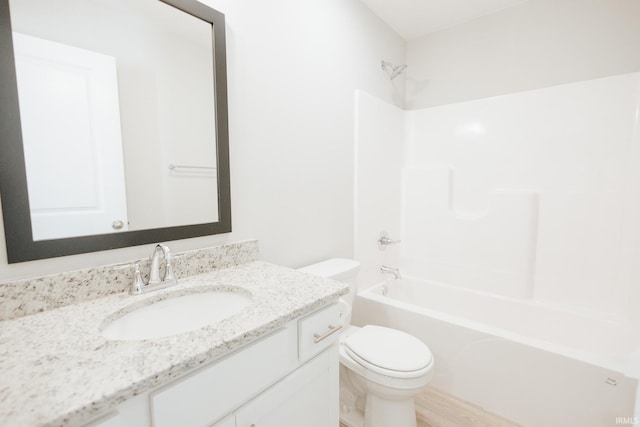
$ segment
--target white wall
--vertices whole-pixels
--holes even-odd
[[[407,108],[414,109],[486,97],[636,71],[640,70],[640,2],[636,0],[530,0],[522,4],[409,42],[407,49]]]
[[[302,2],[294,0],[259,1],[208,0],[209,4],[227,15],[227,32],[232,208],[234,232],[228,235],[206,237],[170,243],[174,250],[192,249],[250,237],[260,239],[261,259],[288,266],[296,267],[332,256],[353,256],[353,178],[354,90],[363,89],[388,102],[402,105],[404,94],[402,88],[390,85],[388,77],[380,69],[380,59],[404,63],[405,42],[357,0],[313,0]],[[3,244],[0,255],[0,280],[23,276],[44,274],[146,256],[150,253],[150,245],[56,259],[8,265]]]
[[[353,97],[355,89],[362,88],[389,102],[400,103],[405,95],[389,83],[389,79],[380,69],[380,60],[384,58],[394,61],[404,59],[404,42],[357,0],[308,1],[282,0],[266,2],[260,1],[209,0],[211,4],[226,12],[228,24],[230,107],[232,174],[232,195],[235,229],[259,240],[263,258],[276,263],[296,267],[334,256],[353,257],[353,145],[354,123]]]

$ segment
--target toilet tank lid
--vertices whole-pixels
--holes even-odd
[[[338,280],[348,278],[354,276],[360,267],[360,262],[351,259],[341,258],[334,258],[314,264],[298,269],[306,273]]]

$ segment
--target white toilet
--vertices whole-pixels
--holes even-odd
[[[348,427],[416,427],[414,397],[424,389],[433,375],[433,357],[427,346],[421,341],[411,335],[401,331],[379,326],[367,325],[363,327],[348,326],[340,338],[340,420]],[[357,275],[360,265],[356,260],[335,258],[299,269],[304,272],[345,282],[351,284],[350,293],[343,299],[349,306],[345,324],[351,324],[351,308],[355,292]]]

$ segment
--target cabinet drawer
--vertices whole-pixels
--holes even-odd
[[[152,421],[154,427],[200,427],[211,424],[254,395],[263,390],[288,373],[295,361],[295,324],[294,324],[252,344],[248,347],[192,374],[186,378],[150,394]]]
[[[301,362],[308,360],[337,341],[341,332],[346,314],[347,305],[341,301],[330,305],[300,320],[299,321],[299,344],[298,355]]]

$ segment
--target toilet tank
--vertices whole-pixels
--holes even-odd
[[[345,295],[343,298],[347,304],[351,307],[356,289],[356,281],[360,266],[359,262],[351,259],[341,258],[334,258],[301,268],[298,270],[310,274],[328,278],[347,283],[350,285],[349,294]]]

